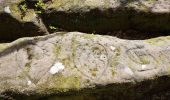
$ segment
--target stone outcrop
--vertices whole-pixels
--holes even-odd
[[[0,81],[0,92],[2,97],[7,92],[12,92],[16,94],[33,95],[38,98],[40,96],[47,96],[53,94],[61,95],[59,94],[71,95],[71,94],[75,95],[76,93],[84,95],[94,95],[89,97],[94,98],[98,94],[107,96],[111,95],[111,98],[119,98],[118,100],[128,98],[132,100],[140,99],[145,97],[153,93],[160,91],[164,91],[169,88],[170,81],[169,77],[170,73],[170,68],[169,64],[170,56],[170,36],[162,37],[145,40],[125,40],[116,38],[116,37],[88,34],[76,32],[71,32],[67,33],[62,32],[58,33],[44,36],[26,38],[22,38],[15,41],[11,43],[0,44]],[[75,96],[75,98],[79,98],[83,98],[79,96]]]
[[[168,33],[170,30],[170,1],[166,0],[42,0],[45,2],[39,2],[39,0],[0,0],[0,39],[8,41],[14,40],[20,37],[34,36],[48,34],[48,32],[61,31],[79,31],[89,33],[96,33],[105,34],[111,32],[111,35],[116,35],[112,33],[112,32],[122,30],[120,31],[125,31],[130,29],[145,32],[142,34],[146,35],[152,32],[156,33]]]
[[[169,23],[170,17],[170,1],[166,0],[53,0],[53,2],[50,2],[46,3],[46,6],[44,15],[42,16],[45,23],[47,24],[51,24],[57,27],[60,27],[70,31],[74,31],[93,32],[102,33],[111,32],[117,30],[125,30],[132,29],[140,31],[155,32],[155,33],[164,32],[169,32],[170,30],[170,21]]]
[[[0,0],[0,40],[3,41],[9,41],[14,40],[21,37],[35,36],[40,35],[44,35],[48,33],[47,30],[42,21],[41,18],[39,18],[35,11],[33,9],[23,8],[21,10],[21,6],[24,6],[20,4],[23,0]],[[28,10],[26,12],[22,11],[24,10]]]

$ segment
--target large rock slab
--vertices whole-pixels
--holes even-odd
[[[114,98],[118,100],[128,98],[132,100],[140,99],[159,91],[164,91],[170,88],[170,77],[169,79],[170,71],[170,36],[162,37],[145,40],[125,40],[116,38],[116,37],[87,34],[76,32],[71,32],[67,33],[62,32],[58,33],[45,36],[34,37],[30,38],[22,38],[15,41],[11,43],[0,44],[0,92],[2,97],[6,93],[11,92],[15,93],[14,97],[18,94],[30,95],[34,95],[34,97],[38,97],[55,94],[60,95],[62,94],[67,96],[73,94],[93,95],[92,98],[97,98],[96,95],[99,95],[104,97],[111,95],[111,98]]]
[[[0,41],[9,41],[22,37],[32,36],[43,35],[47,33],[46,27],[44,25],[42,21],[38,16],[33,9],[29,9],[26,6],[22,8],[20,7],[24,5],[20,3],[24,2],[22,1],[24,0],[0,0]]]

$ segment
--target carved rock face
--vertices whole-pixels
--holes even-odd
[[[156,93],[158,91],[164,91],[170,88],[170,37],[160,37],[151,39],[141,38],[143,36],[148,38],[148,34],[152,37],[159,36],[157,35],[152,36],[149,34],[169,35],[170,29],[170,0],[0,0],[0,41],[11,41],[19,38],[19,39],[10,43],[0,43],[0,97],[12,92],[11,96],[16,97],[17,94],[30,95],[36,95],[32,97],[47,96],[52,94],[63,95],[70,95],[70,93],[83,95],[87,93],[87,97],[91,99],[89,95],[93,95],[92,98],[97,98],[99,93],[99,99],[105,100],[105,96],[111,96],[112,99],[124,99],[134,100],[135,99],[148,100],[143,98],[148,95]],[[129,40],[119,39],[113,36],[95,35],[94,34],[99,34],[120,35],[130,37],[138,36],[138,40]],[[62,31],[82,31],[80,32],[59,32],[49,35],[49,32]],[[130,36],[123,31],[130,33],[133,31],[128,29],[133,29],[136,31]],[[43,35],[48,34],[45,36],[32,37],[31,36]],[[81,32],[94,33],[92,34],[86,34]],[[143,33],[134,33],[137,31],[141,31]],[[29,37],[31,38],[21,38],[19,37]],[[118,33],[115,31],[121,31]]]
[[[164,37],[147,40],[124,40],[109,36],[93,35],[75,32],[71,32],[62,35],[58,35],[62,33],[58,33],[41,37],[29,38],[24,38],[8,44],[4,44],[0,45],[0,81],[0,94],[8,90],[12,91],[16,90],[20,93],[36,93],[45,95],[55,93],[63,93],[67,94],[67,91],[73,90],[76,91],[93,87],[94,88],[98,86],[102,85],[104,90],[108,92],[112,91],[113,92],[112,96],[117,94],[122,91],[128,91],[127,95],[131,94],[130,98],[134,97],[137,98],[141,97],[141,91],[148,91],[143,94],[148,93],[159,86],[161,87],[160,90],[163,90],[163,87],[169,87],[170,79],[166,78],[166,84],[159,80],[165,80],[162,77],[169,77],[170,73],[169,58],[169,51],[170,37]],[[109,83],[111,85],[110,89],[106,88]],[[145,88],[134,88],[139,86]],[[52,72],[52,68],[54,69]],[[95,92],[98,90],[94,90]],[[153,42],[158,41],[160,42]]]

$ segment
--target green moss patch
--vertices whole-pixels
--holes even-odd
[[[39,93],[46,94],[46,92],[48,91],[47,95],[49,93],[56,93],[60,92],[58,93],[67,92],[73,90],[79,90],[81,87],[80,81],[80,77],[75,75],[67,76],[67,77],[60,74],[56,75],[55,75],[51,77],[50,77],[46,83],[41,85],[40,87],[39,85],[39,89],[41,92]]]

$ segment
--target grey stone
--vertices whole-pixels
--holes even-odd
[[[119,39],[115,37],[97,35],[74,32],[65,33],[64,31],[59,33],[43,36],[26,38],[22,38],[15,41],[11,43],[0,44],[0,92],[3,96],[3,93],[10,91],[17,94],[34,95],[43,96],[47,96],[53,94],[62,94],[66,95],[80,93],[84,93],[88,95],[97,94],[106,95],[117,98],[117,100],[120,100],[120,98],[127,98],[134,100],[145,97],[146,96],[157,91],[163,91],[169,88],[170,81],[169,77],[170,73],[169,58],[170,60],[170,47],[169,49],[170,41],[170,36],[162,37],[145,40],[127,40]],[[58,71],[51,73],[52,68],[60,68]],[[94,95],[90,98],[98,98]],[[62,69],[63,65],[65,69]],[[114,97],[117,95],[118,97]]]

